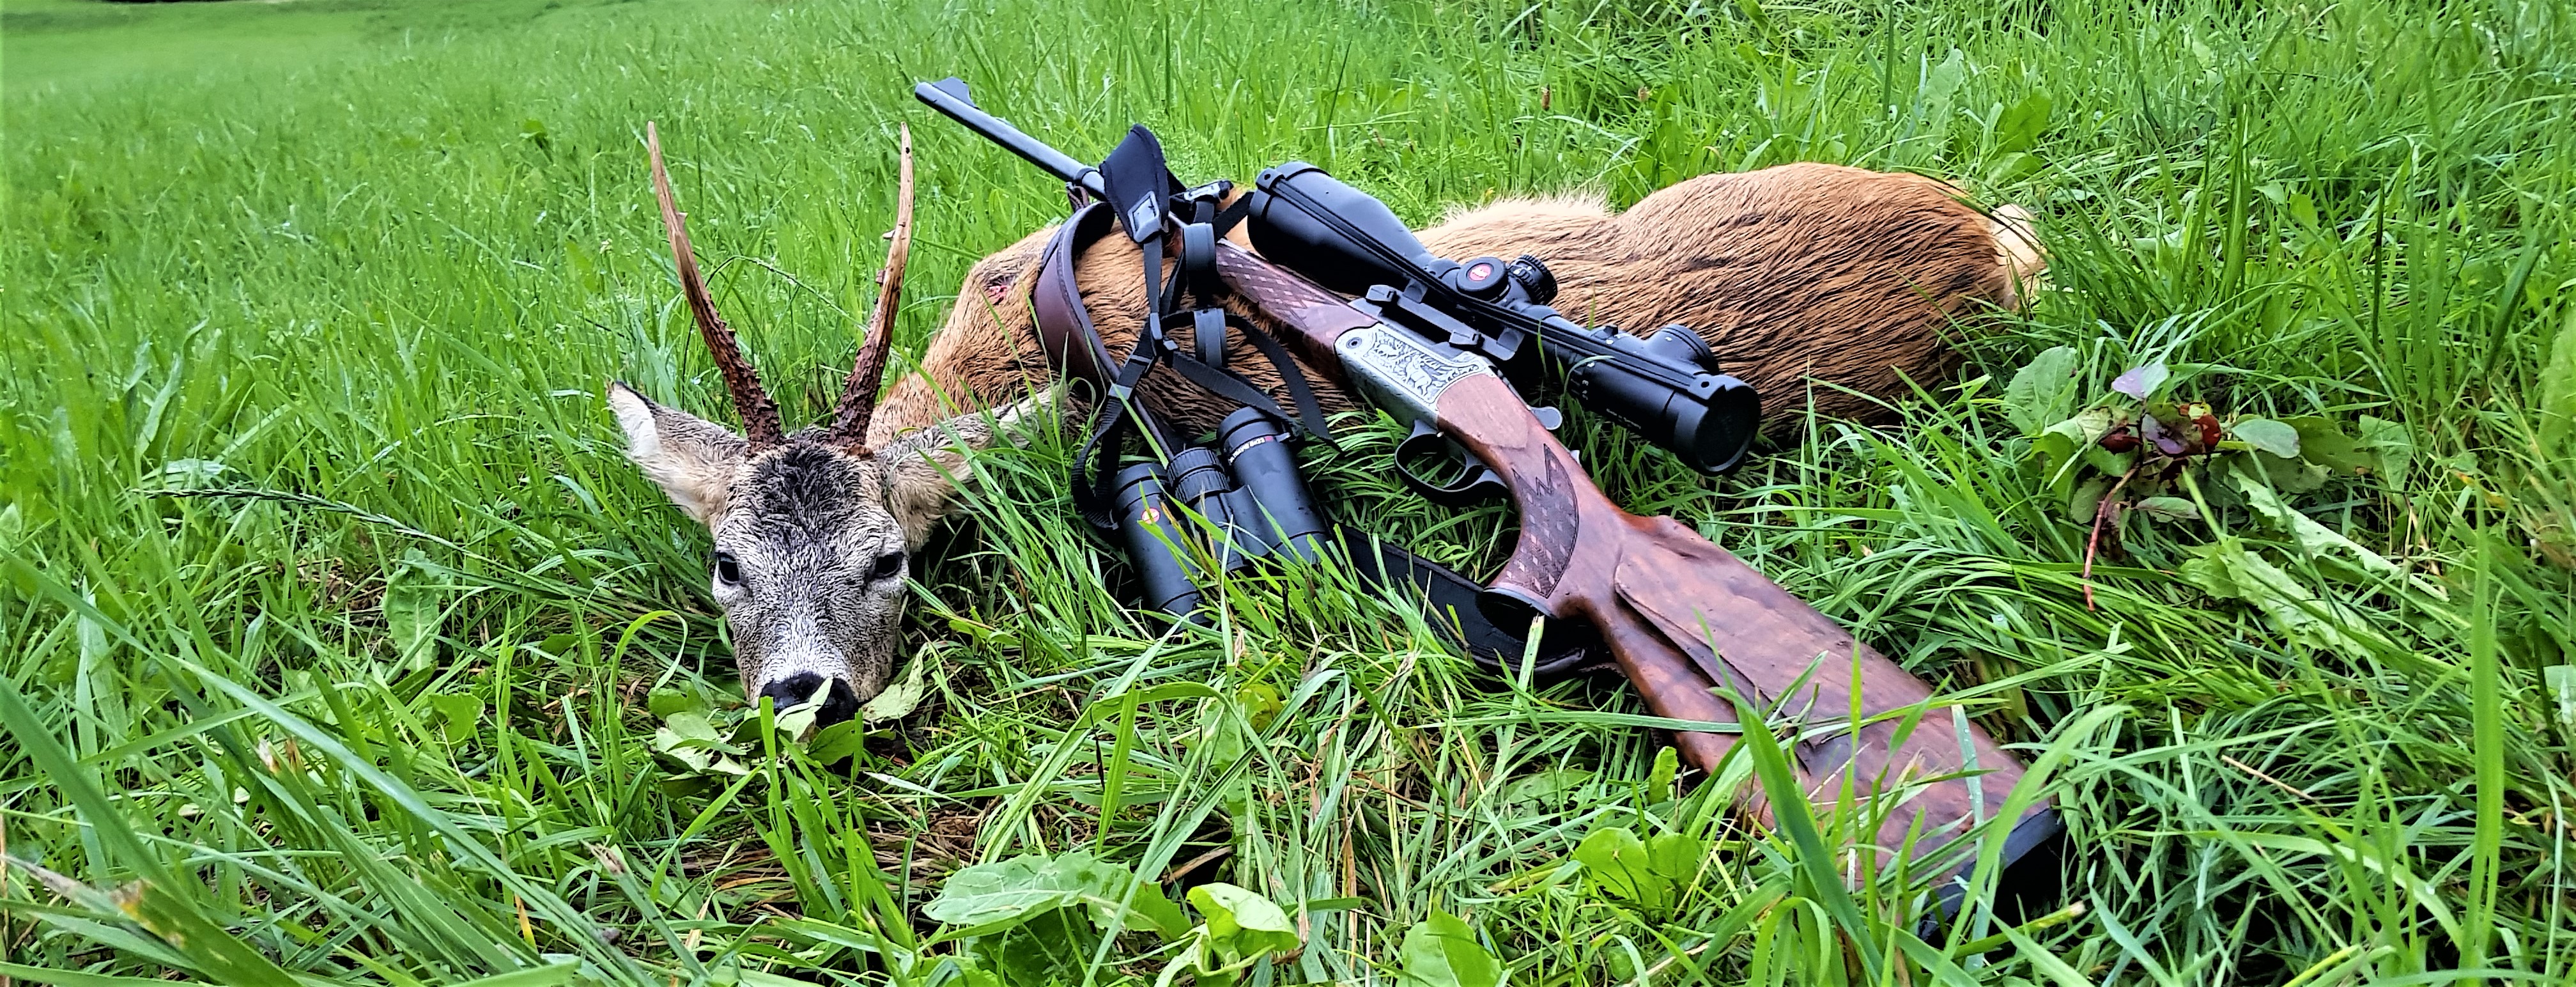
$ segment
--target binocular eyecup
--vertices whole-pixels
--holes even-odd
[[[1287,425],[1261,410],[1243,407],[1222,421],[1214,444],[1193,446],[1173,454],[1168,463],[1142,462],[1120,471],[1114,479],[1119,530],[1149,608],[1177,615],[1192,614],[1202,602],[1202,586],[1259,558],[1286,557],[1310,562],[1320,557],[1328,531],[1299,474],[1295,457],[1286,444]]]

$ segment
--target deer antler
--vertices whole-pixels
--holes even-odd
[[[717,314],[707,287],[695,264],[693,250],[684,228],[684,215],[677,210],[653,123],[647,122],[647,141],[652,177],[685,297],[703,341],[713,357],[743,423],[750,449],[755,452],[781,445],[785,441],[780,412],[759,381],[758,375],[745,357],[735,332]]]
[[[865,337],[836,408],[826,440],[863,451],[889,352],[893,325],[900,297],[913,220],[914,177],[908,126],[899,126],[899,182],[897,212],[888,253],[878,279],[880,292],[865,330]]]

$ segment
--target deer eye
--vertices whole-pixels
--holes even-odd
[[[716,579],[722,584],[729,586],[739,585],[741,581],[741,573],[737,559],[730,552],[720,552],[715,555],[714,566]]]
[[[877,557],[866,579],[871,582],[889,579],[901,574],[904,558],[901,552],[890,552]]]

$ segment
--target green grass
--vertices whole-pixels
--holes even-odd
[[[1022,853],[1087,849],[1133,872],[1237,883],[1288,906],[1305,948],[1255,963],[1253,983],[1424,976],[1434,910],[1461,916],[1516,983],[2557,983],[2576,976],[2576,577],[2576,223],[2576,22],[2556,3],[1906,3],[1521,5],[1423,2],[1157,5],[1123,2],[336,5],[319,1],[134,10],[12,3],[5,12],[6,289],[0,289],[0,765],[0,975],[78,985],[165,974],[214,983],[509,983],[1151,981],[1173,954],[1154,937],[1055,919],[961,944],[921,915],[949,872]],[[2041,214],[2056,285],[2027,317],[1973,331],[1963,379],[1926,381],[1886,431],[1821,420],[1738,476],[1705,483],[1607,432],[1580,442],[1605,487],[1633,509],[1677,513],[1957,697],[2038,762],[2074,829],[2070,917],[2011,930],[1979,917],[1917,943],[1922,894],[1886,876],[1848,890],[1791,838],[1739,829],[1724,797],[1775,766],[1753,762],[1679,799],[1655,782],[1657,741],[1618,682],[1531,688],[1480,678],[1397,607],[1340,586],[1231,588],[1221,634],[1167,635],[1099,590],[1122,566],[1078,531],[1056,442],[984,456],[907,631],[933,698],[835,775],[743,720],[695,529],[623,461],[598,388],[615,376],[713,415],[722,392],[675,302],[638,145],[658,119],[700,245],[721,295],[791,414],[819,415],[845,366],[891,207],[895,122],[915,124],[923,223],[899,347],[917,354],[968,262],[1055,217],[1050,182],[912,104],[909,83],[955,73],[1021,126],[1083,156],[1145,121],[1193,179],[1313,159],[1419,220],[1496,195],[1594,186],[1623,202],[1685,175],[1811,158],[1939,174]],[[2130,512],[2094,569],[2034,435],[2149,360],[2222,415],[2329,421],[2371,469],[2284,487],[2305,527],[2210,473],[2174,490],[2214,516],[2173,523]],[[1387,436],[1372,434],[1315,474],[1353,514],[1470,567],[1496,562],[1502,513],[1435,511],[1383,480]],[[1655,895],[1562,864],[1611,828],[1709,851]],[[655,731],[704,714],[742,774],[658,753]],[[2076,388],[2038,406],[2007,391],[2017,369],[2064,345]],[[2402,567],[2373,571],[2322,529]]]
[[[0,9],[0,76],[12,87],[55,84],[187,84],[208,68],[251,68],[253,73],[227,79],[233,86],[281,84],[284,77],[257,69],[290,69],[377,49],[435,44],[460,36],[553,23],[578,9],[626,0],[277,0],[227,3],[113,3],[96,0],[12,0]]]

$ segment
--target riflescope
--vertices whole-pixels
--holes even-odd
[[[1262,256],[1343,294],[1359,295],[1379,286],[1401,289],[1405,303],[1417,302],[1473,328],[1485,337],[1483,353],[1521,380],[1532,350],[1564,377],[1567,394],[1703,473],[1720,473],[1739,463],[1759,430],[1760,402],[1751,386],[1717,371],[1707,345],[1686,327],[1667,326],[1641,339],[1608,326],[1581,327],[1547,306],[1557,292],[1554,277],[1538,258],[1526,256],[1507,263],[1491,256],[1459,261],[1434,256],[1384,204],[1305,162],[1290,162],[1261,172],[1249,205],[1249,235]]]

